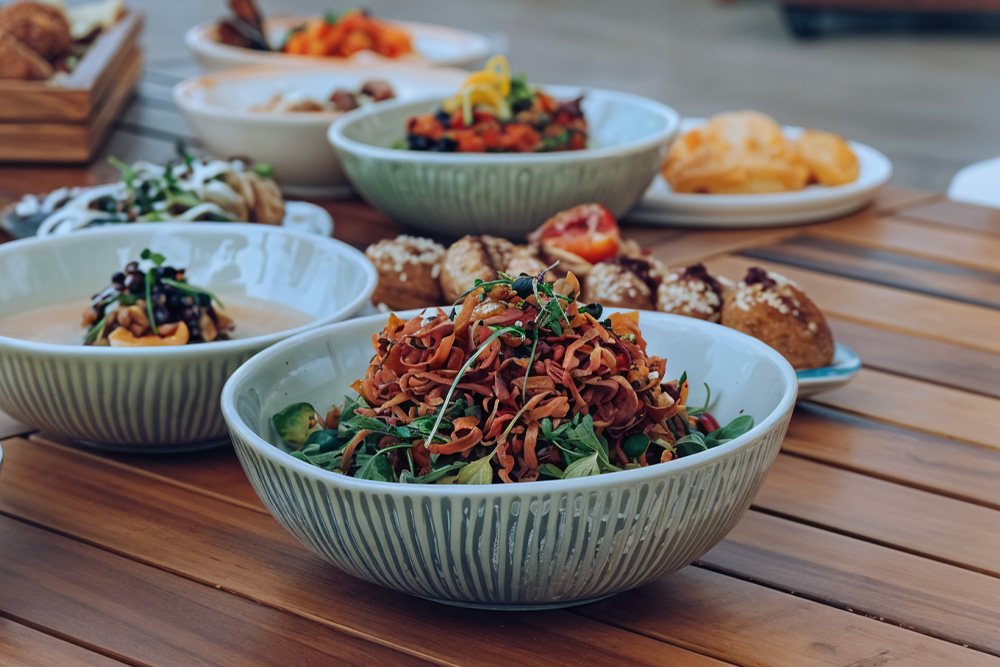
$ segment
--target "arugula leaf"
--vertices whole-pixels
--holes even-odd
[[[539,467],[539,475],[547,475],[560,480],[564,474],[562,469],[552,463],[545,463]]]
[[[644,434],[636,434],[627,438],[622,444],[622,449],[626,456],[630,461],[640,459],[646,452],[650,444],[650,438]]]
[[[491,463],[491,459],[496,453],[497,449],[495,448],[489,454],[475,461],[471,462],[460,470],[455,481],[459,484],[491,484],[493,479],[493,469]]]
[[[712,447],[728,442],[744,434],[753,428],[754,424],[753,418],[749,415],[743,415],[736,418],[724,426],[710,433],[705,437],[706,445]]]
[[[674,450],[678,457],[682,457],[687,456],[707,450],[708,448],[705,438],[700,432],[695,431],[677,440],[674,444]]]
[[[367,462],[356,472],[355,477],[361,479],[389,482],[394,481],[395,477],[392,466],[387,456],[383,453],[377,453],[369,458]]]
[[[421,484],[433,483],[443,478],[449,474],[460,470],[469,465],[466,461],[459,461],[434,470],[425,475],[413,478],[411,482]]]
[[[596,452],[588,456],[580,459],[568,465],[563,473],[562,478],[566,479],[592,476],[600,474],[600,466],[598,460],[598,453]]]

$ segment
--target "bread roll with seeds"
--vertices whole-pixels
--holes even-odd
[[[535,276],[548,268],[541,259],[536,246],[518,246],[505,239],[485,235],[480,236],[467,236],[460,239],[447,249],[441,263],[441,287],[447,302],[452,303],[464,293],[474,287],[476,279],[487,281],[496,280],[499,270],[517,277],[522,273]]]
[[[430,239],[405,235],[400,235],[395,239],[379,241],[366,249],[365,254],[374,264],[378,273],[378,284],[372,298],[374,305],[383,304],[393,310],[439,306],[446,304],[439,282],[441,262],[445,252],[444,247]]]
[[[653,310],[657,299],[657,291],[666,269],[657,260],[635,257],[618,257],[611,260],[595,264],[586,278],[583,288],[582,302],[596,302],[608,307],[630,308],[645,310]]]
[[[722,284],[710,275],[703,264],[699,263],[679,271],[669,273],[661,283],[657,292],[657,309],[664,312],[696,318],[718,323],[720,319],[724,293]]]
[[[804,369],[828,366],[832,360],[834,351],[833,337],[823,314],[795,283],[782,275],[751,266],[743,280],[725,298],[721,314],[721,324],[756,337],[782,354],[795,369]]]

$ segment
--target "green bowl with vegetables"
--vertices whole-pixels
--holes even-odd
[[[757,340],[718,325],[662,313],[640,312],[637,320],[650,354],[666,359],[654,377],[672,379],[659,388],[640,382],[632,388],[664,411],[683,386],[693,429],[661,438],[654,427],[645,438],[607,429],[609,413],[626,408],[589,403],[587,409],[562,411],[557,402],[548,404],[533,444],[537,460],[527,461],[515,451],[505,479],[498,444],[516,431],[519,416],[495,428],[486,448],[461,449],[466,428],[488,431],[487,418],[449,386],[427,389],[433,409],[413,412],[402,426],[386,412],[372,413],[372,387],[365,384],[375,352],[375,373],[389,370],[402,343],[391,334],[404,321],[419,315],[418,311],[346,321],[293,338],[260,353],[235,372],[223,391],[222,409],[242,465],[261,499],[278,521],[309,548],[348,573],[398,591],[451,604],[500,609],[541,608],[579,604],[642,585],[693,562],[726,535],[750,505],[779,450],[798,391],[794,371],[781,356]],[[482,332],[516,345],[534,344],[529,359],[537,361],[537,350],[559,338],[549,321],[542,343],[534,342],[532,328],[520,320]],[[468,362],[469,374],[489,362],[489,338],[475,349],[488,350]],[[438,312],[427,312],[419,338],[437,326],[448,327]],[[607,340],[608,350],[630,350],[627,333]],[[474,383],[473,375],[451,374],[451,386]],[[425,461],[413,443],[431,442]],[[698,422],[707,412],[714,416],[711,429]]]

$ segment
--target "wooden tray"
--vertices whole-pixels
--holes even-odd
[[[98,39],[70,75],[44,82],[24,81],[0,81],[0,162],[86,162],[93,158],[112,123],[122,111],[141,74],[142,53],[137,41],[143,25],[142,14],[131,9],[112,29]]]

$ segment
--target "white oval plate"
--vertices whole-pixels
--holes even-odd
[[[349,59],[292,55],[279,52],[265,52],[222,44],[217,41],[217,20],[211,20],[192,27],[185,35],[184,42],[194,53],[203,70],[210,72],[246,65],[274,64],[292,66],[328,64],[334,62],[346,64],[377,61],[386,62],[426,62],[437,66],[460,67],[475,67],[491,52],[491,41],[483,34],[437,25],[404,21],[390,21],[406,30],[411,36],[416,55],[395,59],[388,59],[371,52],[363,52]],[[309,17],[284,17],[265,20],[265,30],[272,45],[279,45],[290,29],[303,23]]]
[[[861,358],[852,350],[845,345],[836,342],[834,357],[830,366],[819,368],[796,371],[799,389],[798,394],[799,399],[840,388],[850,382],[858,373],[862,366]]]
[[[892,164],[884,154],[866,145],[851,141],[849,145],[859,159],[860,171],[858,179],[852,183],[834,187],[814,185],[802,190],[782,193],[729,195],[709,194],[675,194],[662,175],[658,174],[639,205],[627,214],[630,219],[654,225],[681,225],[710,228],[753,228],[786,226],[829,219],[846,215],[863,207],[871,201],[877,189],[888,181],[892,173]],[[705,123],[705,118],[685,118],[681,124],[681,135]],[[784,126],[787,137],[795,138],[804,130],[800,127]]]
[[[327,211],[318,205],[302,201],[285,201],[285,215],[281,226],[292,230],[310,233],[321,236],[332,237],[334,226],[332,217]],[[0,217],[0,226],[15,238],[27,238],[35,235],[34,231],[28,229],[14,221],[11,215],[13,207],[9,207]],[[95,229],[106,228],[111,225],[98,225]],[[145,224],[161,224],[159,223],[141,223]]]

